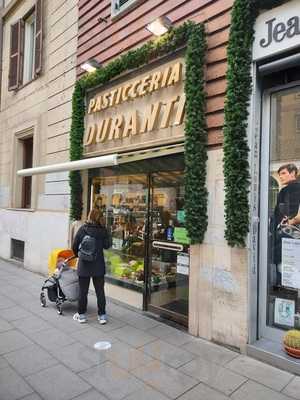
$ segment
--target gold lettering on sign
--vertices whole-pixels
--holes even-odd
[[[138,95],[137,88],[141,82],[142,81],[139,80],[135,81],[132,85],[132,86],[130,90],[130,96],[132,99],[137,97]]]
[[[113,119],[112,122],[109,135],[108,140],[118,139],[121,138],[121,130],[123,126],[124,122],[124,116],[122,115],[120,115]]]
[[[157,102],[157,103],[151,105],[146,115],[145,116],[143,123],[141,127],[140,133],[150,132],[150,131],[154,130],[157,124],[160,111],[162,103],[161,102]]]
[[[89,103],[88,112],[89,115],[91,113],[96,101],[95,98],[92,98]]]
[[[116,95],[117,91],[117,89],[113,90],[112,90],[110,94],[110,100],[109,105],[110,107],[114,106],[115,102]]]
[[[181,95],[178,103],[177,110],[175,117],[174,124],[173,124],[174,126],[181,125],[183,122],[185,110],[185,105],[186,99],[185,95]]]
[[[87,146],[92,144],[94,140],[94,135],[96,127],[96,124],[92,124],[94,125],[89,125],[87,130],[86,133],[84,140],[84,146]]]
[[[176,97],[172,99],[167,103],[166,103],[162,119],[160,126],[162,129],[166,128],[170,125],[170,121],[171,113],[172,112],[174,103],[178,101],[178,96],[176,96]]]
[[[130,133],[133,136],[137,134],[138,134],[138,121],[137,110],[133,111],[135,112],[132,112],[129,118],[125,123],[125,125],[123,133],[123,138],[128,137]]]
[[[102,97],[102,105],[101,109],[106,109],[108,107],[109,103],[109,93],[105,93]]]
[[[149,81],[151,77],[150,75],[147,76],[142,79],[142,80],[139,90],[139,94],[140,96],[144,96],[147,92],[147,88],[149,84]]]
[[[128,84],[124,86],[122,92],[122,101],[124,101],[124,102],[128,100],[129,96],[128,97],[128,93],[132,85],[130,84]]]
[[[156,131],[154,135],[155,139],[159,138],[158,129],[165,129],[173,126],[177,126],[183,123],[185,111],[185,97],[183,93],[176,95],[179,90],[170,88],[183,80],[183,65],[180,61],[170,64],[160,70],[153,72],[127,83],[97,95],[90,99],[87,108],[87,126],[83,142],[84,146],[100,145],[108,141],[112,141],[124,139],[124,144],[134,143],[125,138],[133,137],[141,133]],[[122,114],[113,111],[101,113],[102,111],[142,97],[156,93],[137,105],[131,104],[123,108],[125,110]],[[165,101],[163,90],[160,97],[156,92],[163,88],[166,95]],[[156,101],[158,97],[162,101]]]
[[[94,112],[100,111],[101,110],[102,102],[102,98],[100,95],[98,98],[97,96],[96,103],[94,108]]]
[[[178,62],[170,66],[168,66],[163,70],[157,71],[131,83],[119,87],[90,100],[88,110],[88,114],[94,113],[120,104],[129,100],[144,96],[160,89],[173,85],[182,80],[182,69],[183,67],[181,62]]]
[[[174,65],[171,71],[168,81],[168,86],[173,85],[181,80],[182,66],[182,64],[180,63],[178,63]]]
[[[101,142],[105,142],[103,141],[107,140],[109,130],[111,122],[111,118],[110,118],[103,120],[99,125],[98,123],[98,128],[96,142],[98,139],[98,143]]]
[[[152,79],[149,85],[149,93],[151,93],[159,89],[159,84],[162,76],[162,72],[161,71],[157,71],[159,72],[155,72],[152,76]]]

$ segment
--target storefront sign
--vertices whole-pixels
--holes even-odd
[[[185,73],[183,59],[178,59],[163,66],[157,67],[150,71],[113,86],[101,91],[91,93],[87,99],[87,111],[85,123],[86,127],[83,144],[85,154],[114,152],[128,150],[156,144],[176,142],[184,137],[182,126],[185,111],[184,78]]]
[[[257,19],[255,25],[255,39],[253,47],[253,59],[256,60],[264,58],[270,55],[274,55],[292,48],[298,46],[300,42],[300,4],[299,0],[293,0],[295,1],[290,1],[281,6],[262,13]]]

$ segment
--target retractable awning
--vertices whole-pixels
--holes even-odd
[[[43,166],[18,170],[17,173],[18,176],[29,176],[41,174],[46,174],[50,173],[68,171],[81,170],[93,168],[113,166],[118,164],[118,157],[117,153],[112,155],[108,155],[80,160]]]
[[[114,154],[95,157],[88,158],[76,161],[72,161],[68,162],[37,167],[18,170],[17,175],[22,177],[43,174],[67,171],[92,169],[93,168],[108,167],[130,162],[148,159],[170,155],[184,152],[184,144],[182,143],[172,144],[172,145],[141,150],[133,152],[118,154]]]

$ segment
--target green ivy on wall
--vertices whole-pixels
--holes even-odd
[[[230,246],[244,247],[249,228],[249,189],[250,179],[248,157],[247,123],[249,102],[252,88],[251,66],[252,60],[252,45],[254,38],[254,23],[260,9],[268,9],[279,5],[285,2],[284,0],[235,0],[232,11],[227,57],[228,61],[227,77],[227,85],[225,105],[224,144],[224,159],[223,163],[225,187],[225,238]]]
[[[179,27],[172,30],[158,39],[150,41],[139,48],[128,52],[111,62],[106,66],[90,74],[86,75],[76,82],[72,100],[72,118],[70,138],[70,161],[82,159],[83,153],[83,146],[85,103],[85,97],[86,91],[104,84],[120,74],[133,69],[138,68],[163,55],[170,54],[186,45],[186,79],[185,90],[186,100],[185,145],[186,149],[185,154],[186,167],[185,192],[187,223],[188,232],[192,243],[200,243],[203,239],[207,224],[207,192],[205,187],[206,173],[206,153],[207,135],[205,119],[205,105],[204,82],[203,74],[206,43],[203,25],[197,25],[191,22],[187,22]],[[79,171],[70,172],[71,203],[70,218],[77,220],[81,219],[82,213],[82,188],[81,175]]]

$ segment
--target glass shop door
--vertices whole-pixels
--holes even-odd
[[[260,317],[259,322],[259,337],[267,338],[275,342],[282,342],[282,338],[286,330],[299,327],[300,307],[300,179],[299,175],[300,161],[300,86],[292,85],[278,89],[272,89],[265,92],[263,100],[261,181],[260,248],[260,285],[259,308]]]
[[[187,236],[185,227],[183,171],[172,171],[152,174],[151,181],[150,212],[149,219],[150,231],[149,229],[148,258],[148,293],[147,310],[157,313],[163,317],[170,319],[187,326],[188,322],[189,269],[189,240]]]

